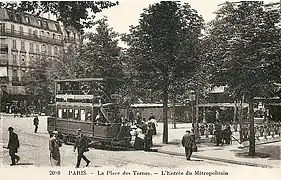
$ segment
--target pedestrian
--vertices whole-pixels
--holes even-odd
[[[259,132],[260,130],[260,137],[263,137],[264,133],[264,129],[263,125],[260,125]]]
[[[234,132],[237,132],[238,128],[238,124],[235,122],[233,125]]]
[[[144,117],[142,122],[141,123],[141,127],[143,135],[144,134],[146,133],[148,127],[146,121],[146,120]]]
[[[152,127],[154,131],[153,135],[156,135],[157,133],[156,126],[158,126],[157,123],[156,119],[151,119],[148,121],[152,123]]]
[[[36,115],[33,120],[33,123],[35,127],[34,133],[37,133],[39,123],[39,119],[37,115]]]
[[[220,124],[217,123],[215,126],[215,132],[214,133],[216,141],[216,146],[220,146],[218,145],[221,144],[223,145],[222,136],[222,130]]]
[[[136,116],[137,120],[137,124],[140,124],[141,122],[141,115],[139,111],[137,111]]]
[[[75,153],[76,148],[78,149],[78,153],[77,160],[76,168],[79,168],[81,160],[81,159],[85,159],[84,160],[87,164],[86,163],[86,167],[88,167],[90,163],[90,160],[89,160],[85,157],[84,152],[85,152],[89,151],[88,146],[88,144],[86,136],[84,136],[84,135],[81,131],[81,129],[78,129],[77,132],[78,135],[77,138],[74,148],[73,152],[74,151]]]
[[[152,123],[150,122],[149,121],[148,126],[147,131],[146,131],[144,139],[144,151],[150,151],[152,146],[153,146],[153,142],[152,138],[154,131],[152,127]]]
[[[13,127],[9,127],[8,129],[9,133],[9,140],[7,148],[9,149],[9,154],[11,158],[12,163],[10,165],[12,166],[16,164],[20,159],[20,157],[15,154],[18,153],[18,149],[20,146],[18,136],[13,130],[14,130]]]
[[[205,125],[203,124],[201,124],[200,127],[199,131],[200,129],[200,135],[203,136],[204,136],[205,132]]]
[[[186,149],[185,150],[186,159],[189,161],[193,151],[193,145],[194,141],[193,143],[191,132],[188,130],[187,130],[185,135],[183,136],[182,140],[181,144],[182,142],[182,146]]]
[[[214,135],[214,128],[212,123],[210,124],[209,125],[209,129],[210,135]]]
[[[143,150],[144,148],[144,134],[143,134],[141,129],[139,124],[138,126],[137,124],[137,128],[135,132],[136,132],[136,135],[134,144],[134,148],[137,150]]]
[[[58,133],[57,131],[53,131],[53,137],[50,138],[49,143],[50,156],[50,160],[51,166],[60,166],[61,159],[60,156],[60,152],[59,148],[62,146],[62,142],[58,139]]]
[[[224,133],[224,139],[226,144],[230,145],[232,132],[230,126],[226,126],[228,127],[224,130],[223,135]]]
[[[156,119],[152,112],[151,111],[150,116],[148,120],[155,119]]]

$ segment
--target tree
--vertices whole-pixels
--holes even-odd
[[[205,57],[211,62],[212,72],[212,83],[222,85],[228,85],[231,93],[241,98],[244,94],[249,104],[250,139],[249,156],[255,155],[255,145],[254,122],[253,109],[254,97],[270,97],[274,91],[274,83],[279,82],[280,76],[280,31],[276,25],[279,21],[279,12],[264,7],[263,2],[251,1],[236,3],[225,3],[218,11],[215,20],[211,22],[207,42],[209,51]]]
[[[87,40],[87,44],[83,45],[79,53],[79,57],[81,61],[85,62],[85,73],[82,77],[98,77],[107,78],[105,85],[106,93],[109,94],[118,93],[121,89],[124,79],[123,65],[122,58],[121,49],[118,45],[118,33],[114,32],[113,28],[109,27],[107,22],[107,18],[102,18],[104,19],[99,20],[95,23],[96,27],[96,33],[89,33],[84,36]]]
[[[66,26],[71,26],[83,32],[83,28],[91,28],[94,23],[95,14],[100,12],[104,9],[112,7],[119,4],[117,0],[117,2],[105,1],[22,1],[20,2],[0,2],[0,6],[1,8],[5,7],[15,9],[19,11],[25,12],[29,12],[33,14],[39,15],[45,13],[51,13],[57,17],[57,20],[62,22]]]
[[[54,87],[53,79],[51,75],[51,71],[50,66],[51,68],[50,60],[45,56],[44,56],[38,60],[30,62],[30,69],[26,72],[23,78],[23,81],[25,85],[25,89],[27,94],[34,95],[32,96],[36,98],[34,99],[36,102],[40,101],[40,103],[45,102],[49,102],[51,97],[53,97]]]
[[[127,42],[129,46],[128,53],[136,71],[136,80],[140,83],[143,88],[152,89],[161,92],[163,104],[163,119],[164,123],[163,136],[163,143],[168,143],[168,122],[167,115],[169,94],[180,84],[191,78],[198,63],[197,60],[198,56],[197,49],[199,45],[199,39],[203,25],[203,20],[194,9],[191,8],[189,4],[182,4],[178,2],[162,1],[162,2],[151,5],[142,13],[138,25],[130,28],[130,33],[123,37],[123,40]]]

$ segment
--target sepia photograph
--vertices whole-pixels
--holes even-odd
[[[133,178],[216,178],[224,179],[249,178],[262,179],[269,178],[273,180],[281,178],[281,0],[248,1],[228,0],[193,0],[171,1],[149,0],[122,0],[118,1],[0,1],[0,133],[0,171],[5,179],[17,179],[32,172],[34,177],[59,178],[99,177],[103,179],[109,177],[121,179],[128,177]]]

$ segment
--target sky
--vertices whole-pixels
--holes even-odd
[[[103,10],[100,14],[97,15],[97,18],[100,18],[104,16],[107,16],[109,25],[117,32],[121,33],[125,33],[129,32],[129,26],[132,25],[137,25],[140,17],[140,15],[143,11],[143,9],[149,7],[149,5],[160,1],[158,0],[119,0],[119,5],[108,9]],[[199,14],[203,16],[205,22],[209,22],[210,20],[214,19],[215,15],[214,12],[218,9],[218,5],[223,3],[227,0],[182,0],[185,2],[189,3],[193,9],[197,10]],[[280,1],[278,0],[264,0],[265,3],[276,2]],[[241,1],[239,0],[231,0],[234,1]]]

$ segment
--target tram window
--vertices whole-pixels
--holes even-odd
[[[88,110],[88,113],[86,110],[86,121],[91,121],[91,119],[92,115],[90,110]]]
[[[67,109],[64,108],[62,111],[62,117],[63,119],[67,119]]]
[[[85,115],[85,110],[81,110],[80,113],[81,111],[81,120],[84,121],[85,121],[86,118],[85,117],[86,113]]]
[[[69,109],[68,110],[68,119],[73,119],[73,109],[71,108]]]
[[[62,118],[62,109],[58,109],[58,118]]]
[[[79,110],[75,109],[74,112],[74,119],[76,120],[80,120],[79,115]]]

